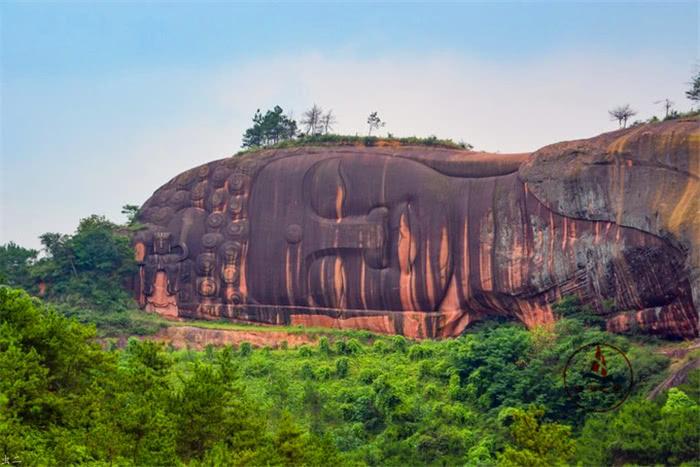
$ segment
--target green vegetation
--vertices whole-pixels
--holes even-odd
[[[412,342],[402,337],[327,335],[315,346],[255,350],[248,344],[198,352],[169,350],[151,342],[131,340],[124,350],[103,351],[94,342],[94,331],[21,291],[3,286],[0,290],[0,454],[28,465],[64,465],[82,463],[129,465],[425,465],[485,465],[636,464],[692,462],[697,457],[699,408],[697,389],[673,388],[655,401],[645,400],[645,394],[663,378],[670,360],[652,352],[654,347],[586,326],[578,319],[562,318],[553,329],[538,328],[534,333],[514,324],[484,323],[456,340]],[[612,343],[626,351],[639,377],[632,396],[616,412],[594,413],[575,406],[562,389],[561,370],[568,355],[582,345],[601,340]],[[688,383],[698,382],[697,369]]]
[[[594,312],[590,306],[583,306],[577,296],[566,296],[552,307],[556,316],[560,318],[567,318],[579,320],[588,326],[594,327],[601,329],[605,329],[605,320]],[[614,303],[609,302],[605,304],[608,311],[613,311],[614,307]]]
[[[9,286],[0,286],[0,459],[27,465],[329,465],[556,465],[655,464],[679,465],[697,462],[700,412],[700,370],[691,371],[685,384],[661,393],[655,401],[646,397],[668,374],[671,360],[656,351],[666,344],[652,337],[609,335],[593,313],[573,298],[565,298],[553,308],[559,319],[553,327],[528,330],[513,323],[493,321],[471,327],[464,336],[451,340],[414,342],[399,336],[378,336],[367,331],[275,326],[267,327],[215,321],[167,322],[158,316],[137,311],[128,291],[134,265],[128,236],[138,225],[118,225],[96,215],[82,220],[73,235],[45,234],[41,238],[45,256],[12,243],[0,247],[0,282]],[[600,414],[593,410],[618,396],[601,393],[574,401],[565,389],[562,375],[569,356],[584,345],[604,342],[624,350],[636,373],[632,393],[618,409]],[[179,350],[131,338],[125,348],[102,349],[97,343],[100,337],[153,334],[164,325],[314,335],[317,345],[254,349],[251,344],[201,351]],[[359,138],[319,135],[281,143],[344,144],[358,144]],[[622,381],[624,373],[612,366],[615,357],[608,354],[609,380]],[[414,139],[385,140],[371,139],[371,144],[418,144]],[[572,384],[582,384],[578,367],[566,380]],[[698,350],[689,352],[685,359],[698,358]],[[44,297],[44,301],[31,297],[22,289]],[[134,206],[125,206],[126,215],[134,214]],[[427,144],[443,144],[432,138]],[[615,303],[604,304],[613,311]]]
[[[385,126],[387,122],[383,122],[376,111],[369,114],[367,121],[368,127],[368,136],[371,136],[372,129],[378,129]]]
[[[470,145],[462,142],[456,143],[449,139],[439,139],[433,136],[423,138],[417,137],[394,137],[390,135],[386,137],[368,136],[359,136],[328,134],[319,134],[315,135],[302,135],[297,138],[285,140],[278,143],[261,148],[256,147],[241,151],[235,155],[238,156],[262,149],[280,149],[310,146],[365,146],[369,147],[378,146],[424,146],[445,148],[452,149],[461,149],[470,150],[474,148]]]
[[[253,126],[247,129],[243,137],[242,147],[247,149],[238,152],[236,156],[263,149],[280,149],[315,145],[390,146],[401,146],[414,145],[431,146],[455,149],[474,149],[471,145],[463,142],[457,143],[449,139],[439,139],[435,136],[424,138],[413,137],[395,138],[390,132],[387,137],[371,136],[372,129],[377,129],[385,125],[376,112],[372,112],[367,120],[369,130],[367,136],[357,136],[333,134],[329,132],[337,121],[331,109],[325,114],[321,108],[314,104],[312,108],[304,112],[302,121],[303,131],[297,131],[297,122],[283,113],[283,109],[279,105],[263,114],[258,108],[253,118]],[[127,215],[129,206],[125,206]]]
[[[527,410],[514,408],[503,410],[499,416],[501,420],[508,420],[510,424],[509,435],[512,444],[508,444],[498,458],[501,465],[516,466],[558,465],[571,462],[575,453],[575,444],[571,436],[571,427],[555,423],[542,423],[540,420],[544,413],[543,408],[531,408]]]
[[[187,321],[167,322],[172,326],[192,326],[201,328],[240,331],[273,332],[283,332],[287,334],[298,334],[312,336],[341,337],[358,339],[363,342],[369,342],[376,338],[376,334],[364,330],[354,329],[342,329],[318,327],[309,327],[301,325],[292,326],[272,325],[238,322],[232,322],[224,319],[215,321],[209,320],[188,320]]]
[[[673,109],[674,104],[669,98],[656,102],[658,104],[663,103],[665,111],[664,117],[660,118],[655,115],[645,121],[637,120],[631,125],[633,126],[642,125],[646,123],[655,123],[663,121],[693,118],[700,118],[700,108],[691,109],[684,112]],[[686,97],[696,105],[700,100],[700,69],[692,76],[688,84],[690,87],[685,93]],[[634,112],[628,116],[628,118],[635,114]]]
[[[28,290],[34,290],[35,281],[31,272],[31,265],[36,261],[38,253],[36,250],[23,248],[12,241],[5,245],[0,245],[0,284],[5,284],[24,288]]]
[[[135,267],[129,236],[118,231],[118,226],[100,216],[94,215],[81,220],[75,234],[71,236],[48,232],[40,237],[48,255],[31,266],[33,277],[47,284],[46,297],[53,299],[60,299],[67,303],[82,306],[127,308],[129,297],[123,286],[131,280]]]
[[[700,69],[691,77],[690,87],[685,93],[687,98],[695,103],[700,102]]]
[[[664,118],[664,121],[668,120],[685,119],[689,119],[696,118],[700,117],[700,110],[692,110],[685,112],[679,112],[675,110],[669,112],[668,116]]]
[[[657,123],[664,121],[684,119],[700,119],[700,110],[692,110],[685,112],[680,112],[675,110],[671,110],[666,117],[660,119],[658,116],[653,116],[646,120],[635,120],[629,127],[635,127],[640,125]]]
[[[283,109],[279,106],[275,106],[274,110],[269,110],[263,115],[258,108],[253,118],[254,125],[244,133],[242,147],[258,147],[271,145],[294,137],[297,132],[297,122],[283,114]]]
[[[631,126],[636,126],[648,123],[656,123],[661,121],[665,121],[681,119],[696,119],[700,118],[700,108],[692,108],[687,111],[680,111],[673,109],[674,102],[667,98],[654,103],[658,104],[662,104],[665,111],[663,118],[660,118],[655,115],[648,119],[634,121]],[[637,114],[636,111],[632,110],[628,104],[624,106],[619,106],[609,112],[613,120],[617,120],[621,128],[626,127],[627,119]],[[697,70],[689,83],[690,88],[685,91],[685,96],[695,104],[700,103],[700,70]]]
[[[130,226],[116,224],[101,216],[94,215],[81,220],[74,234],[45,233],[40,237],[44,255],[39,258],[39,252],[19,246],[11,242],[6,245],[0,245],[0,284],[22,288],[35,295],[39,295],[56,305],[58,311],[82,322],[96,325],[100,336],[132,334],[141,335],[154,333],[163,326],[162,320],[137,311],[129,290],[135,269],[129,233],[135,225],[133,221],[134,207],[126,205],[124,209],[130,219]]]

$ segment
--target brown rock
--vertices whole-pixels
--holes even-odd
[[[135,238],[141,269],[136,293],[146,309],[189,317],[363,329],[419,337],[457,336],[473,321],[492,315],[512,316],[531,326],[553,321],[551,305],[564,295],[576,294],[598,314],[607,314],[610,302],[621,312],[609,319],[609,330],[625,331],[633,327],[649,332],[678,337],[697,337],[700,272],[698,197],[699,133],[696,123],[681,121],[636,127],[585,140],[550,145],[532,154],[492,154],[422,147],[311,147],[264,151],[216,161],[181,174],[159,189],[143,206],[139,218],[149,227]]]

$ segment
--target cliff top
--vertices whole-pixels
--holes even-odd
[[[268,149],[281,149],[311,146],[344,146],[379,147],[424,146],[469,151],[473,149],[472,145],[463,142],[457,143],[450,139],[440,139],[435,136],[425,137],[396,137],[360,136],[329,134],[319,135],[304,136],[294,139],[285,140],[269,146],[249,148],[238,152],[233,156],[237,156]]]

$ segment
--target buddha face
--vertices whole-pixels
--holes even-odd
[[[551,305],[565,295],[575,294],[600,314],[622,313],[607,321],[612,329],[626,329],[633,311],[640,326],[678,336],[697,336],[697,313],[687,264],[697,251],[681,251],[675,243],[696,245],[684,232],[693,228],[686,221],[694,186],[688,182],[684,157],[693,154],[690,133],[681,133],[678,169],[671,178],[666,167],[656,167],[657,136],[667,148],[666,125],[656,135],[632,130],[633,146],[609,145],[609,135],[598,141],[563,143],[534,154],[489,154],[420,147],[354,148],[347,147],[270,149],[254,154],[223,159],[185,172],[164,185],[144,205],[138,219],[149,227],[135,239],[140,271],[138,288],[142,305],[157,288],[176,296],[179,316],[217,316],[239,320],[365,328],[414,336],[454,336],[475,320],[491,315],[513,316],[531,326],[554,320]],[[652,208],[657,211],[661,191],[682,206],[670,218],[647,216]],[[639,179],[658,172],[666,182],[649,193]]]
[[[170,253],[171,245],[171,236],[172,236],[170,232],[161,232],[163,231],[154,233],[153,243],[154,253],[157,254],[162,255]]]
[[[451,235],[451,202],[454,198],[455,182],[420,163],[403,158],[371,154],[336,154],[329,156],[308,155],[281,159],[267,165],[258,175],[251,191],[250,211],[261,214],[251,219],[250,248],[247,258],[249,297],[260,303],[283,305],[366,310],[435,310],[444,296],[452,273]]]

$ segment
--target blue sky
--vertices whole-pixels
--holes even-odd
[[[121,221],[120,208],[125,203],[141,204],[160,185],[186,168],[234,153],[255,109],[280,105],[297,116],[314,102],[337,113],[339,133],[364,133],[366,114],[376,109],[388,123],[386,129],[396,135],[436,135],[470,142],[480,150],[506,151],[532,150],[558,140],[585,137],[616,128],[607,115],[607,108],[629,102],[643,119],[662,112],[656,101],[669,97],[681,111],[691,106],[682,94],[698,62],[698,2],[604,3],[539,2],[535,3],[234,3],[21,3],[5,2],[0,5],[0,150],[1,162],[0,243],[11,240],[37,248],[37,236],[46,231],[72,232],[79,219],[96,212]]]

